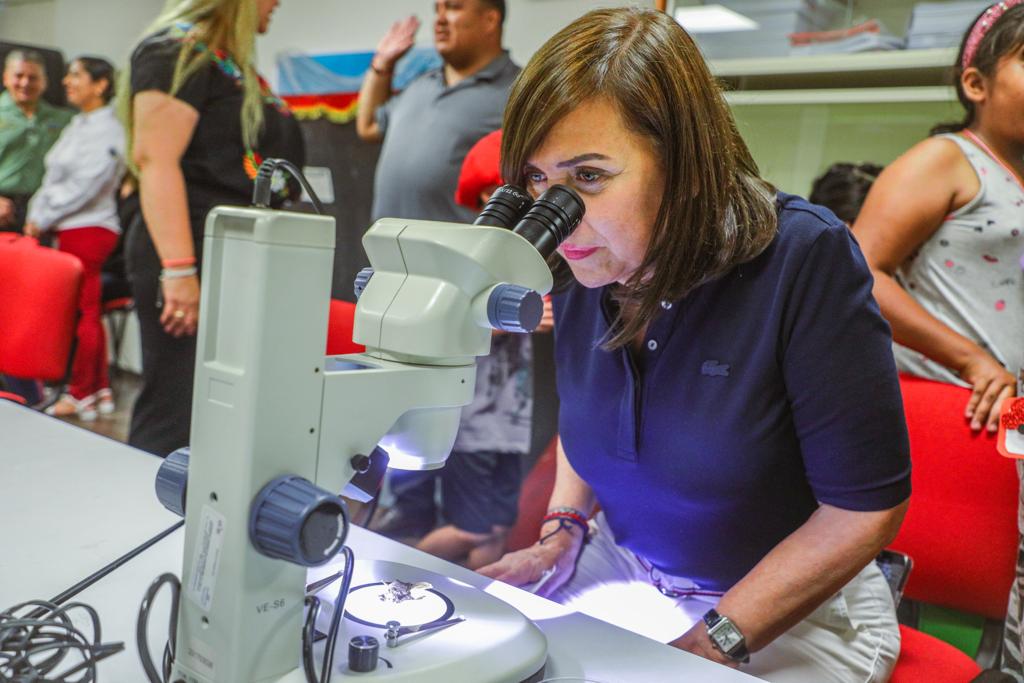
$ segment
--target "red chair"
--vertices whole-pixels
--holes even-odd
[[[1013,581],[1018,540],[1017,507],[1019,484],[1014,462],[997,454],[994,438],[984,434],[972,434],[962,414],[970,394],[968,389],[906,376],[900,378],[911,447],[913,493],[905,521],[891,549],[912,557],[914,566],[905,589],[906,598],[985,616],[987,620],[977,660],[983,667],[997,666],[1009,588]],[[950,664],[952,646],[913,635],[907,637],[892,682],[971,680],[970,670]],[[902,610],[905,620],[916,622],[916,609]]]
[[[330,304],[326,355],[340,355],[354,353],[361,353],[365,351],[365,346],[353,342],[352,338],[356,306],[352,303],[335,299],[331,299]]]
[[[901,644],[900,656],[889,683],[964,683],[974,680],[982,671],[980,666],[966,654],[945,642],[909,627],[900,624]]]
[[[115,370],[120,369],[120,359],[127,322],[134,310],[134,298],[127,296],[102,301],[102,311],[109,330],[112,344],[112,357],[111,368]]]
[[[73,355],[79,296],[83,275],[81,263],[74,256],[51,249],[40,247],[35,240],[11,234],[0,237],[0,374],[65,384],[70,374]],[[1,397],[24,403],[19,396],[2,392]],[[61,392],[56,392],[54,402]]]
[[[533,466],[523,482],[519,496],[517,520],[506,537],[506,552],[510,552],[528,547],[537,542],[539,531],[543,517],[546,513],[550,497],[554,486],[556,468],[557,434]]]

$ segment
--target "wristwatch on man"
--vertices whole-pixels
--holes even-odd
[[[711,609],[702,617],[713,645],[727,657],[735,662],[744,663],[749,662],[749,653],[747,649],[744,636],[730,619],[720,615],[715,609]]]

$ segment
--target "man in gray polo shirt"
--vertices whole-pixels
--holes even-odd
[[[391,79],[396,62],[412,47],[419,22],[414,16],[395,23],[380,41],[360,93],[356,132],[366,141],[384,141],[375,176],[373,219],[384,217],[411,218],[471,223],[472,212],[456,204],[454,195],[462,162],[470,147],[486,134],[500,127],[509,89],[519,70],[501,44],[505,6],[504,0],[438,0],[434,25],[435,46],[445,64],[419,77],[402,92],[392,98]]]
[[[396,63],[412,47],[419,22],[414,16],[395,23],[380,41],[360,93],[357,132],[364,141],[384,141],[376,172],[373,218],[392,217],[471,223],[476,213],[454,201],[463,160],[472,146],[487,134],[500,128],[509,90],[519,70],[501,45],[505,0],[439,0],[435,2],[434,41],[444,65],[417,78],[401,93],[392,97],[391,78]],[[502,390],[521,376],[529,377],[530,353],[529,338],[517,336],[479,360],[475,401],[463,411],[459,440],[442,475],[446,524],[423,539],[420,548],[451,560],[479,567],[502,555],[504,535],[514,518],[521,475],[520,463],[529,446],[532,385],[519,392]],[[373,527],[382,533],[408,541],[418,541],[434,527],[435,517],[433,473],[391,473],[396,505]],[[499,395],[505,403],[529,401],[522,405],[497,405]]]

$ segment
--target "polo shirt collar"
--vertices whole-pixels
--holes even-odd
[[[444,77],[444,63],[429,74],[445,88],[457,88],[461,86],[465,83],[472,83],[480,81],[492,81],[501,75],[501,74],[511,63],[511,58],[508,49],[502,49],[500,54],[484,67],[464,79],[455,86],[448,86]]]
[[[15,103],[9,91],[5,90],[0,94],[0,112],[16,115],[23,119],[28,120],[23,111]],[[42,97],[37,103],[33,119],[38,120],[45,118],[52,108]]]
[[[21,111],[14,102],[13,98],[8,90],[4,90],[0,95],[0,112],[8,112],[16,110],[20,113]]]

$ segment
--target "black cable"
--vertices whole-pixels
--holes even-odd
[[[328,633],[325,653],[321,671],[320,683],[330,683],[336,642],[346,599],[350,589],[354,571],[354,556],[350,547],[344,545],[342,552],[345,558],[345,571],[340,588],[335,600],[331,623]]]
[[[363,528],[368,528],[378,507],[380,496],[380,490],[369,503],[368,502],[360,512],[361,519],[357,522],[353,519],[353,523]]]
[[[123,650],[125,645],[121,642],[103,643],[98,615],[93,607],[80,603],[71,603],[61,606],[48,601],[34,600],[16,605],[0,613],[0,681],[51,683],[94,683],[97,678],[96,663]],[[70,613],[80,609],[88,616],[92,632],[91,638],[74,626]],[[73,651],[82,658],[76,663],[65,661]],[[62,665],[68,667],[61,672]],[[31,610],[29,614],[19,614]]]
[[[316,632],[315,623],[320,611],[321,601],[314,596],[307,597],[305,604],[309,607],[302,633],[303,645],[303,664],[307,683],[330,683],[332,673],[335,647],[347,596],[350,591],[354,570],[354,556],[351,549],[345,545],[341,552],[345,558],[345,565],[342,575],[342,582],[334,602],[331,621],[326,638],[325,651],[320,676],[316,674],[314,661],[313,646]]]
[[[184,520],[181,520],[105,566],[56,596],[50,599],[50,603],[60,605],[122,566],[184,525]]]
[[[319,215],[324,213],[323,206],[319,198],[300,169],[291,162],[285,159],[275,158],[268,158],[261,163],[254,182],[253,205],[260,208],[268,208],[271,202],[273,174],[280,168],[285,170],[297,180],[308,195],[315,210]]]
[[[178,607],[180,591],[180,582],[174,574],[164,573],[151,583],[145,594],[141,605],[136,625],[136,639],[140,658],[149,683],[165,683],[170,679],[171,667],[176,647],[176,637],[178,617]],[[163,660],[163,676],[158,672],[152,660],[147,637],[149,613],[151,609],[153,600],[164,584],[170,585],[172,590],[168,643],[165,648]]]
[[[315,668],[313,648],[316,633],[315,624],[320,612],[321,602],[316,596],[308,596],[304,602],[308,609],[302,633],[303,663],[307,683],[319,683]]]

